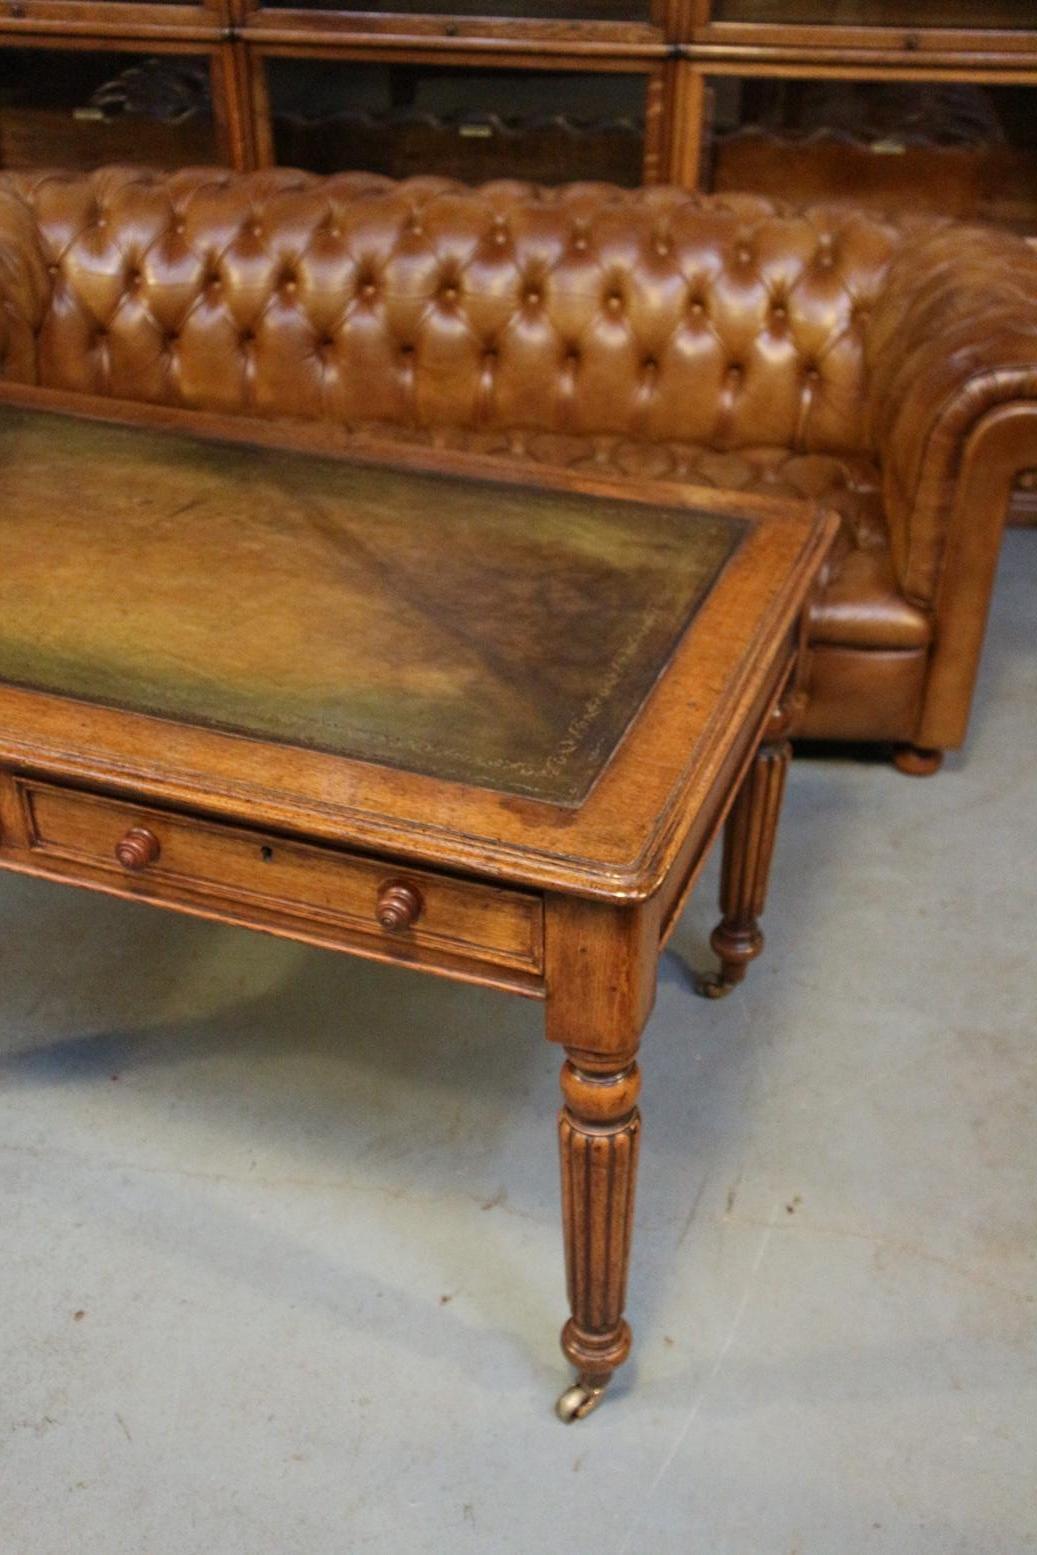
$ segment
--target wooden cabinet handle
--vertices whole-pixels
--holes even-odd
[[[421,895],[413,886],[400,882],[391,882],[382,888],[378,897],[376,912],[377,919],[383,928],[391,932],[401,932],[413,926],[419,917],[423,906]]]
[[[143,827],[132,827],[115,847],[115,856],[123,867],[131,871],[138,871],[153,863],[158,859],[161,850],[158,838],[149,830]]]

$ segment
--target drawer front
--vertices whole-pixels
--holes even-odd
[[[77,860],[113,874],[130,892],[154,898],[209,895],[222,904],[263,907],[278,915],[333,926],[370,940],[388,957],[407,959],[408,951],[461,957],[538,974],[542,965],[542,910],[539,897],[294,841],[39,783],[19,782],[31,853],[57,862]]]

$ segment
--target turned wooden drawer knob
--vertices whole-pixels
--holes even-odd
[[[161,850],[158,838],[149,830],[143,827],[134,827],[128,831],[115,848],[115,855],[120,864],[128,870],[138,871],[155,862],[158,858]]]
[[[419,918],[423,905],[420,893],[412,885],[396,882],[385,885],[379,893],[376,911],[377,920],[383,928],[391,932],[401,932],[411,927]]]

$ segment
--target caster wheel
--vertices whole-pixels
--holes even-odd
[[[559,1419],[567,1424],[585,1418],[600,1404],[605,1392],[606,1383],[591,1383],[581,1379],[564,1391],[556,1403],[555,1411]]]
[[[702,997],[713,1000],[717,1000],[727,997],[737,985],[725,977],[723,973],[717,972],[702,974],[695,974],[693,978],[693,986],[695,993]]]

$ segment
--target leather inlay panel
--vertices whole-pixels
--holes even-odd
[[[0,472],[5,496],[0,538],[0,680],[62,695],[299,745],[560,804],[576,804],[588,793],[747,526],[736,517],[372,468],[269,449],[212,444],[191,437],[5,409],[0,412]]]

